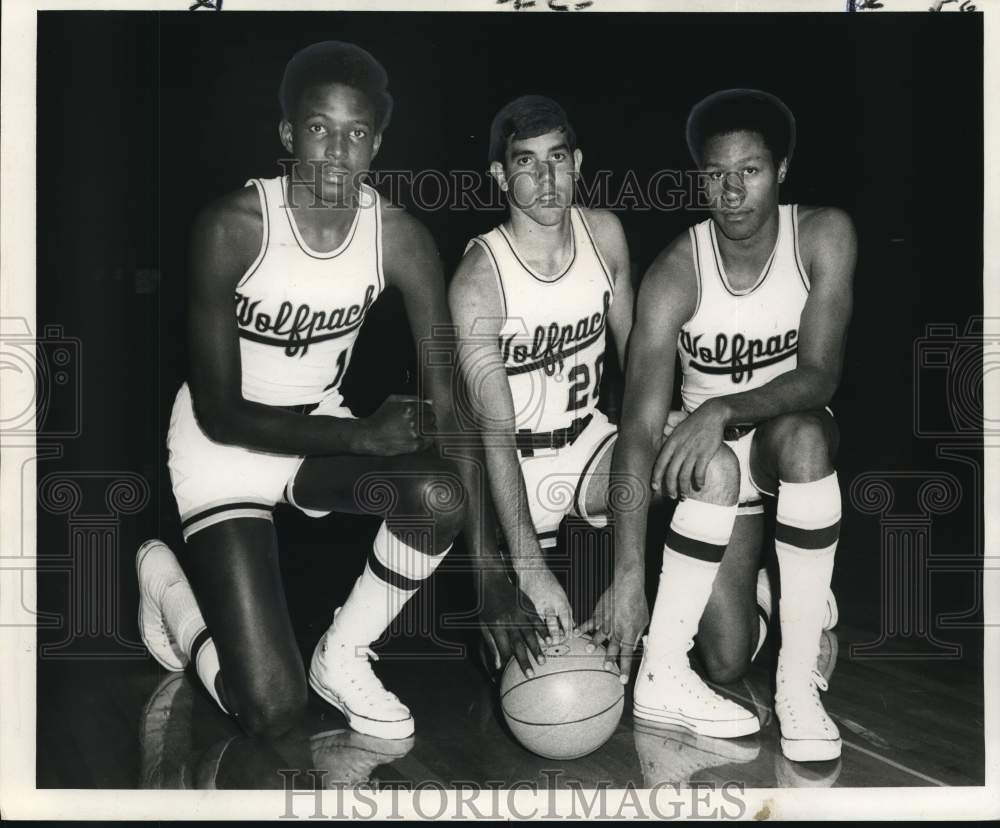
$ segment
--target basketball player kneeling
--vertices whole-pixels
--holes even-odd
[[[599,642],[609,641],[606,667],[617,671],[621,662],[622,680],[627,682],[633,650],[648,620],[640,549],[625,547],[628,560],[617,554],[614,578],[588,622],[575,624],[566,594],[543,558],[542,550],[553,547],[560,522],[571,510],[594,525],[607,524],[611,457],[618,430],[597,407],[609,329],[622,362],[634,307],[627,246],[620,222],[612,213],[573,206],[574,186],[583,159],[573,129],[563,109],[552,99],[531,95],[511,101],[499,111],[492,122],[489,157],[491,172],[508,199],[509,215],[505,222],[470,242],[450,288],[449,300],[460,338],[459,351],[466,407],[483,437],[489,491],[484,498],[470,497],[472,535],[484,540],[478,551],[482,623],[498,669],[512,654],[530,676],[529,651],[544,662],[536,632],[549,641],[593,629]],[[494,519],[503,534],[517,586],[507,581],[504,562],[497,552]]]
[[[253,736],[278,737],[296,723],[306,704],[307,679],[285,603],[272,517],[275,504],[284,501],[315,517],[334,511],[381,513],[385,517],[363,572],[314,651],[307,682],[326,700],[343,712],[352,728],[372,736],[401,739],[411,736],[415,726],[407,706],[383,686],[370,667],[371,648],[406,602],[438,566],[464,522],[462,488],[453,469],[436,452],[433,425],[449,419],[451,378],[443,367],[427,368],[421,386],[430,390],[434,405],[410,398],[389,398],[370,418],[355,419],[338,391],[367,311],[387,285],[400,290],[416,342],[430,336],[433,325],[449,323],[443,276],[434,242],[421,223],[385,203],[361,179],[379,148],[393,106],[384,69],[370,54],[351,44],[329,41],[304,48],[289,61],[281,86],[280,141],[296,162],[291,175],[251,182],[201,212],[194,233],[190,306],[191,370],[175,401],[168,436],[170,475],[185,534],[179,565],[170,549],[156,540],[138,551],[142,635],[153,655],[169,670],[192,663],[211,696]],[[364,498],[366,480],[395,490],[388,506]]]
[[[707,184],[711,216],[674,240],[656,259],[642,283],[628,369],[616,473],[638,476],[679,501],[667,535],[659,587],[635,691],[635,717],[681,724],[706,735],[737,736],[759,729],[754,714],[716,694],[689,668],[687,654],[696,635],[709,676],[724,683],[743,675],[761,639],[754,599],[760,559],[760,495],[777,496],[776,547],[781,579],[781,639],[775,701],[784,755],[795,761],[822,760],[840,756],[840,736],[818,697],[827,682],[817,668],[821,632],[837,614],[829,590],[839,530],[841,499],[834,462],[839,430],[826,406],[838,386],[851,307],[856,240],[851,218],[838,209],[779,205],[778,195],[794,148],[794,117],[777,98],[754,90],[729,90],[709,96],[693,109],[686,125],[689,149]],[[645,538],[646,512],[629,510],[616,518],[616,544],[641,547]],[[676,354],[683,372],[682,394],[685,416],[667,423]]]

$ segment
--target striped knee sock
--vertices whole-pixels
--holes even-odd
[[[218,688],[219,662],[214,642],[210,636],[196,600],[188,582],[184,580],[173,584],[163,596],[162,609],[166,624],[173,634],[180,648],[194,666],[197,674],[211,696],[223,711],[229,713],[220,696]]]
[[[841,511],[841,497],[836,472],[822,479],[807,483],[779,482],[775,542],[781,580],[780,617],[782,644],[779,657],[785,665],[813,669],[819,650],[819,641],[827,610],[827,596],[831,580],[840,527]]]
[[[722,506],[684,498],[678,505],[667,535],[659,584],[649,629],[647,648],[651,655],[680,658],[690,649],[702,615],[710,597],[713,583],[731,535],[738,506]]]
[[[377,534],[365,568],[337,616],[329,632],[341,646],[367,647],[384,633],[409,599],[414,595],[424,581],[430,577],[443,560],[451,547],[436,555],[424,554],[416,545],[427,545],[428,532],[422,528],[416,529],[403,538],[397,537],[384,522]]]

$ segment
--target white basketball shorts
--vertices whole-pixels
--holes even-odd
[[[532,521],[541,546],[547,548],[555,545],[558,527],[567,514],[578,515],[597,528],[607,525],[607,514],[589,515],[586,511],[586,497],[595,470],[606,453],[612,449],[618,434],[617,427],[609,422],[605,414],[595,409],[591,420],[573,443],[558,449],[535,449],[533,456],[521,456],[520,461]]]
[[[763,514],[763,501],[761,495],[776,497],[778,492],[772,492],[758,485],[753,478],[751,470],[751,448],[756,429],[754,428],[733,441],[725,441],[725,444],[733,450],[739,462],[740,470],[740,483],[738,515]],[[834,416],[831,408],[827,405],[825,409],[829,415]]]
[[[168,463],[173,491],[179,510],[185,540],[200,530],[229,519],[248,517],[272,520],[273,507],[280,502],[289,502],[307,515],[321,517],[328,513],[299,507],[285,495],[305,457],[264,452],[214,441],[205,434],[196,420],[189,388],[186,382],[178,391],[172,411],[167,439]],[[310,413],[346,418],[354,416],[344,404],[338,392],[327,397]]]
[[[738,500],[738,515],[747,515],[764,514],[762,494],[771,494],[758,488],[754,482],[751,473],[750,463],[751,445],[757,429],[752,429],[735,440],[731,441],[724,441],[727,446],[734,451],[738,460],[740,469],[740,486]]]

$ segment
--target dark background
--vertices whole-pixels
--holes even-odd
[[[643,184],[656,170],[689,168],[682,127],[690,105],[718,87],[764,87],[784,99],[797,116],[799,141],[782,201],[842,206],[855,218],[860,240],[854,312],[842,385],[833,403],[843,434],[839,473],[845,495],[843,531],[834,581],[843,620],[876,636],[881,624],[880,518],[852,506],[849,487],[863,473],[950,473],[959,481],[961,497],[950,513],[932,518],[929,547],[935,556],[982,555],[981,439],[974,424],[981,402],[980,345],[959,343],[948,329],[940,339],[943,361],[915,375],[915,354],[929,324],[951,325],[959,335],[982,309],[982,18],[975,14],[903,15],[742,15],[326,13],[42,13],[38,25],[38,330],[52,324],[80,342],[69,386],[50,396],[39,414],[39,443],[60,445],[61,456],[38,463],[39,482],[61,474],[79,482],[85,500],[70,516],[45,502],[39,506],[39,610],[54,613],[40,628],[40,642],[69,642],[42,658],[134,656],[136,589],[132,557],[137,543],[154,534],[179,544],[178,523],[166,468],[165,431],[174,395],[185,374],[184,291],[187,238],[198,208],[249,179],[279,174],[277,85],[290,54],[317,39],[348,39],[370,50],[387,68],[397,108],[374,166],[384,170],[485,170],[489,122],[499,106],[523,92],[547,94],[562,102],[576,128],[584,155],[584,177],[606,169],[619,184],[630,169]],[[295,628],[307,653],[356,577],[377,520],[337,516],[314,522],[284,507],[277,519]],[[390,294],[380,300],[365,327],[345,384],[347,401],[363,414],[389,392],[409,390],[412,347],[399,300]],[[931,580],[931,632],[943,641],[963,643],[965,664],[981,659],[977,583],[972,571],[937,572]],[[149,500],[139,511],[114,518],[104,551],[105,593],[79,572],[87,556],[72,532],[90,517],[110,514],[102,501],[107,480],[131,471],[149,481]],[[682,211],[620,209],[637,279],[668,240],[704,215]],[[500,222],[502,212],[413,208],[435,236],[450,275],[470,237]],[[438,600],[454,609],[472,603],[458,555],[438,576]],[[71,618],[114,604],[114,634],[84,625],[67,639]],[[917,501],[899,480],[895,513],[919,524]],[[937,615],[972,610],[968,629],[942,628]],[[968,445],[968,464],[936,455],[940,445]],[[915,410],[923,423],[941,424],[937,438],[915,435]],[[58,430],[76,421],[80,435],[60,440]]]

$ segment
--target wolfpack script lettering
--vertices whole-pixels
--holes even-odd
[[[375,285],[368,285],[362,303],[326,311],[313,311],[308,303],[296,305],[288,301],[282,302],[273,316],[258,309],[262,300],[254,300],[236,290],[235,296],[236,316],[241,335],[268,344],[284,346],[286,357],[305,356],[311,344],[342,336],[351,332],[361,325],[368,309],[374,303]]]

